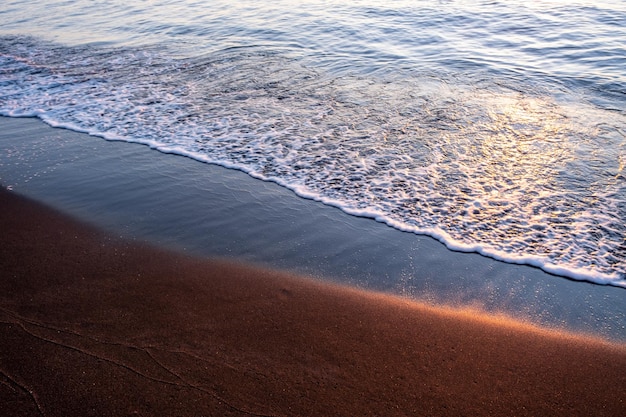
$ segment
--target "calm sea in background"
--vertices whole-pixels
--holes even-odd
[[[143,143],[161,151],[241,170],[256,178],[280,184],[302,197],[331,205],[353,215],[372,218],[400,230],[433,236],[453,250],[474,252],[506,262],[531,265],[567,278],[626,287],[626,2],[620,1],[270,1],[53,1],[5,0],[0,7],[0,115],[37,117],[49,124],[114,140]]]

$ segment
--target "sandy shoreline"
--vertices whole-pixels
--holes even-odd
[[[449,251],[440,243],[426,236],[404,233],[369,219],[355,217],[314,201],[306,200],[275,184],[254,179],[241,172],[155,151],[143,145],[109,141],[64,129],[52,128],[35,118],[0,118],[0,182],[16,191],[115,234],[139,239],[205,257],[225,257],[333,281],[350,286],[405,296],[440,305],[476,306],[489,312],[500,312],[547,326],[592,334],[626,343],[626,316],[622,307],[626,301],[626,292],[621,289],[576,282],[547,274],[536,268],[499,262],[477,255]]]
[[[557,334],[509,321],[428,307],[401,299],[334,286],[261,269],[183,256],[111,237],[3,189],[0,193],[1,261],[0,302],[0,403],[5,415],[188,415],[395,415],[625,415],[626,403],[621,394],[626,386],[626,349],[594,340]]]

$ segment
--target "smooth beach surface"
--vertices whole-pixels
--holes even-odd
[[[626,148],[626,9],[623,1],[531,2],[385,2],[244,2],[215,1],[118,2],[7,0],[0,9],[0,416],[166,415],[179,416],[543,415],[624,416],[626,380]]]
[[[0,402],[3,416],[124,415],[266,415],[279,416],[346,415],[515,415],[620,416],[626,412],[623,390],[626,385],[626,349],[594,339],[539,329],[519,322],[473,312],[430,307],[399,298],[328,284],[279,272],[176,254],[108,235],[5,189],[0,191],[0,257],[2,276],[0,283]]]
[[[130,239],[147,240],[159,246],[201,256],[228,258],[306,275],[355,287],[399,295],[425,302],[475,308],[492,313],[502,313],[553,328],[562,328],[626,342],[626,291],[620,288],[572,281],[530,267],[503,263],[475,254],[453,252],[432,238],[399,231],[372,220],[350,216],[335,208],[298,197],[290,191],[275,184],[254,179],[241,172],[175,155],[161,153],[142,145],[110,141],[69,130],[49,127],[37,119],[0,117],[0,184],[99,227]]]

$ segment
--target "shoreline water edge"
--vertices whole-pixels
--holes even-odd
[[[431,238],[398,231],[369,219],[354,217],[316,202],[300,198],[278,185],[254,179],[243,173],[178,156],[164,154],[140,145],[108,141],[63,129],[52,128],[35,119],[1,117],[0,145],[4,150],[0,160],[0,181],[17,192],[42,201],[81,219],[130,238],[151,241],[158,245],[201,256],[224,257],[286,270],[357,287],[399,295],[435,304],[469,306],[493,313],[501,313],[542,325],[590,334],[618,341],[626,341],[626,318],[622,308],[626,294],[622,289],[567,280],[531,267],[507,264],[477,255],[452,252]]]

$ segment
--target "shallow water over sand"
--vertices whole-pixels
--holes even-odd
[[[207,256],[219,256],[293,271],[354,286],[401,295],[429,302],[474,307],[490,312],[501,312],[536,323],[590,333],[617,340],[625,340],[626,316],[623,310],[626,293],[619,288],[577,282],[546,274],[539,269],[499,262],[479,255],[452,252],[430,237],[400,232],[377,222],[344,214],[340,210],[298,197],[283,187],[253,179],[241,172],[204,164],[188,158],[166,155],[135,144],[104,141],[67,130],[50,128],[35,120],[0,118],[0,149],[9,150],[0,154],[0,183],[106,229],[131,238],[142,239],[180,251]]]

